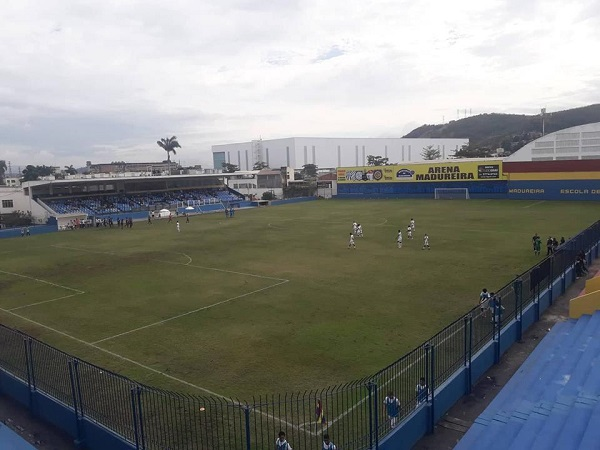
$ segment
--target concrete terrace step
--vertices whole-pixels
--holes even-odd
[[[591,316],[583,316],[576,321],[572,320],[557,324],[544,339],[488,407],[475,421],[473,425],[454,449],[462,450],[480,448],[487,450],[521,449],[534,450],[558,449],[563,450],[588,449],[600,449],[600,338],[600,311]]]

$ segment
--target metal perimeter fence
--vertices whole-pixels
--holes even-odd
[[[285,431],[288,440],[296,450],[321,449],[322,435],[327,432],[340,449],[353,450],[377,448],[379,440],[389,433],[391,425],[385,413],[384,399],[391,392],[400,402],[399,422],[410,414],[423,402],[433,401],[436,389],[458,370],[470,363],[470,357],[498,336],[504,325],[520,315],[559,276],[572,266],[578,254],[590,250],[600,239],[600,220],[561,246],[556,251],[497,291],[502,307],[494,322],[494,312],[474,308],[409,353],[373,375],[345,384],[289,394],[258,396],[246,401],[212,396],[189,395],[166,391],[142,384],[72,356],[14,329],[0,325],[0,368],[28,385],[30,390],[44,393],[72,410],[78,419],[86,419],[113,432],[140,449],[166,450],[185,449],[211,450],[272,448],[279,430]],[[417,385],[421,378],[425,378],[425,394],[417,395]]]

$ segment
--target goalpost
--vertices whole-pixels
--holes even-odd
[[[435,200],[444,199],[470,199],[469,192],[468,188],[435,188],[434,190]]]

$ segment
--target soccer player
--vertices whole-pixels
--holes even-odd
[[[396,240],[397,244],[397,248],[402,248],[402,247],[403,238],[401,230],[398,230],[397,238]]]
[[[483,288],[481,293],[480,294],[480,299],[479,301],[481,314],[484,318],[487,317],[487,312],[489,309],[489,304],[490,294],[489,294],[487,289]]]
[[[286,435],[284,431],[280,431],[278,435],[278,439],[276,441],[275,446],[275,450],[292,450],[292,448],[286,439]]]
[[[189,213],[186,213],[186,223],[190,223]]]
[[[534,242],[533,244],[534,250],[534,254],[536,255],[540,255],[541,253],[541,238],[538,237]]]
[[[423,245],[422,249],[424,250],[426,247],[429,251],[430,250],[429,239],[429,238],[428,234],[425,234],[423,240]]]
[[[180,232],[180,224],[178,220],[177,219],[176,224],[177,232]]]
[[[400,410],[400,402],[393,394],[390,390],[384,400],[384,405],[385,409],[391,428],[395,427],[397,423]]]
[[[356,230],[357,237],[363,237],[363,233],[362,226],[361,224],[357,224],[357,232]]]
[[[350,234],[348,248],[348,249],[352,248],[356,249],[356,247],[354,239],[354,236],[351,232]]]
[[[426,402],[428,400],[429,394],[429,390],[424,377],[421,377],[419,382],[416,387],[416,393],[417,407],[421,404]]]
[[[356,221],[354,221],[352,225],[353,229],[353,234],[356,234],[358,225]]]
[[[532,242],[534,250],[535,252],[536,241],[539,239],[541,239],[537,232],[536,232],[532,238]]]
[[[412,217],[410,220],[410,225],[413,232],[415,231],[415,221]]]
[[[409,224],[407,228],[407,238],[409,239],[413,239],[412,228],[410,224]]]
[[[323,436],[323,441],[322,450],[337,450],[337,448],[330,440],[329,434],[325,433]]]

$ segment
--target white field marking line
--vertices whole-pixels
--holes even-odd
[[[242,405],[232,399],[207,389],[160,371],[151,367],[103,348],[95,344],[116,337],[115,336],[90,343],[21,315],[15,313],[11,310],[0,308],[1,311],[44,328],[91,347],[117,358],[158,374],[175,381],[217,397]],[[240,298],[284,284],[291,280],[283,279],[223,270],[221,271],[269,279],[280,281],[279,282],[261,289],[246,293],[236,297],[229,299],[162,321],[163,323],[201,310],[206,309]],[[302,431],[312,436],[317,436],[317,434],[309,430],[303,430],[298,426],[262,411],[256,408],[252,408],[253,412],[278,421],[300,431]],[[0,272],[31,279],[77,292],[74,295],[84,294],[86,292],[27,276],[4,271],[0,270]],[[53,247],[93,253],[97,253],[114,255],[114,253],[93,251],[71,247],[65,247],[53,245]],[[185,264],[175,263],[181,265],[189,265],[192,259],[188,255],[181,253],[189,258],[189,262]],[[145,326],[138,329],[146,328],[158,324],[158,323]],[[131,330],[120,335],[127,334],[138,330]],[[220,269],[208,268],[212,270],[222,270]]]
[[[64,289],[75,292],[77,294],[84,294],[85,292],[78,289],[73,288],[66,286],[61,285],[44,280],[29,276],[15,273],[6,271],[0,270],[0,273],[2,273],[15,276],[32,280]]]
[[[190,256],[184,253],[181,253],[179,254],[183,255],[189,259],[189,261],[185,264],[183,265],[188,265],[192,263],[193,260],[192,259]]]
[[[350,413],[355,409],[361,405],[369,399],[368,395],[334,419],[326,424],[322,431],[326,431],[329,427]],[[384,388],[394,380],[418,363],[421,363],[423,358],[422,357],[417,360],[413,362],[399,372],[382,385],[378,386],[378,390]],[[446,341],[456,334],[463,330],[458,330],[453,333],[440,341],[438,345]],[[481,312],[479,312],[474,318],[481,316]],[[300,424],[301,427],[307,424]]]
[[[101,254],[114,255],[118,255],[114,252],[110,252],[96,251],[87,249],[83,249],[74,247],[58,245],[53,245],[51,246],[57,248],[61,249],[65,249],[83,252],[88,253]]]
[[[233,274],[237,275],[248,276],[257,278],[277,281],[284,282],[288,282],[291,280],[286,279],[267,276],[249,273],[233,271],[225,269],[222,269],[204,266],[194,265],[188,263],[186,264],[171,261],[161,260],[155,259],[154,261],[175,265],[182,265],[190,267],[221,272]]]
[[[195,265],[191,265],[192,259],[188,254],[177,252],[171,252],[173,253],[182,255],[186,256],[190,260],[186,263],[183,263],[171,261],[164,260],[154,259],[154,261],[175,265],[180,265],[192,267],[201,269],[221,272],[239,275],[284,282],[289,282],[290,280],[286,279],[266,276],[255,274],[234,271],[204,266]],[[60,248],[83,252],[103,254],[116,255],[116,253],[112,252],[106,252],[96,251],[72,247],[54,246]]]
[[[542,200],[526,206],[521,207],[524,208],[529,208],[531,207],[545,202],[546,201]]]
[[[56,333],[80,343],[98,350],[114,357],[132,364],[180,383],[214,396],[234,403],[242,407],[243,403],[237,402],[230,398],[189,382],[173,376],[159,370],[146,365],[91,343],[85,341],[76,337],[13,312],[0,307],[0,311],[4,312],[48,330]],[[252,411],[276,420],[298,430],[316,437],[317,434],[307,430],[303,430],[298,426],[290,423],[279,418],[254,408],[253,407]]]
[[[159,325],[205,310],[224,304],[225,304],[238,299],[273,288],[282,284],[289,282],[289,280],[282,280],[280,282],[249,292],[233,297],[190,311],[156,322],[108,337],[92,342],[93,345],[127,335],[139,331],[155,326]]]
[[[82,293],[76,293],[65,296],[60,297],[47,300],[34,303],[17,307],[9,309],[9,311],[15,311],[17,310],[35,306],[60,300],[65,299],[79,295],[83,294],[85,292],[80,292]]]

